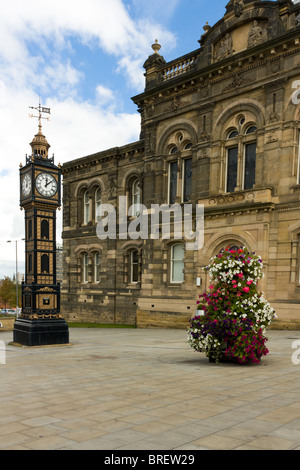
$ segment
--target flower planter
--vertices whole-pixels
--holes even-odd
[[[263,267],[261,258],[254,253],[250,253],[246,248],[234,249],[228,247],[213,258],[205,269],[209,272],[211,283],[208,290],[199,296],[198,311],[190,321],[191,325],[188,332],[188,341],[195,351],[202,352],[208,357],[210,362],[233,362],[241,364],[259,363],[261,357],[269,352],[265,344],[267,340],[263,332],[270,326],[271,322],[276,316],[274,310],[266,300],[261,292],[257,290],[257,281],[263,277]]]

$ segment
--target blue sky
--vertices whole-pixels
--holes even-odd
[[[126,144],[138,139],[140,128],[140,117],[130,97],[142,92],[144,87],[143,63],[152,52],[151,45],[157,38],[162,47],[160,53],[169,61],[196,49],[206,21],[212,26],[224,15],[228,0],[164,0],[12,0],[0,3],[0,152],[1,156],[0,187],[1,213],[0,236],[0,279],[5,275],[13,276],[15,268],[15,246],[6,242],[24,237],[24,213],[19,210],[19,164],[25,162],[25,154],[31,151],[29,143],[37,131],[37,120],[28,118],[29,106],[38,106],[40,96],[42,105],[51,108],[51,121],[43,123],[43,131],[51,145],[50,154],[54,153],[56,164],[113,147]],[[19,271],[24,272],[23,252],[24,244],[19,242]],[[58,221],[59,238],[61,228],[61,212]]]

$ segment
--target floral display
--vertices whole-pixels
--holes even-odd
[[[267,340],[264,334],[276,315],[273,309],[264,297],[262,292],[257,291],[257,281],[263,277],[263,264],[261,258],[254,253],[249,253],[246,248],[232,249],[228,247],[211,259],[209,265],[204,268],[209,273],[211,285],[209,287],[209,291],[199,296],[198,307],[199,314],[190,320],[190,327],[188,331],[188,342],[196,351],[203,352],[213,360],[218,362],[220,359],[234,361],[242,364],[255,363],[259,362],[261,357],[269,352],[265,344]]]

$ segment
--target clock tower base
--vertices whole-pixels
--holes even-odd
[[[13,333],[13,341],[15,344],[19,344],[27,346],[38,346],[60,344],[69,344],[69,335],[68,326],[64,319],[32,319],[24,319],[20,318],[15,321]]]

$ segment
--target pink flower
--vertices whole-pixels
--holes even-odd
[[[236,275],[240,278],[244,277],[243,276],[243,273],[239,273]]]
[[[249,285],[251,285],[253,282],[253,280],[248,280],[247,283]]]
[[[237,296],[241,296],[242,295],[241,292],[237,292]]]
[[[243,290],[245,292],[249,292],[250,288],[248,287],[244,287]]]

